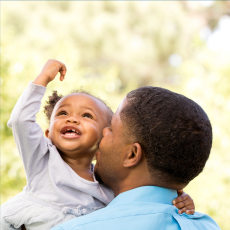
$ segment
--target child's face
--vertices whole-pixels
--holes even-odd
[[[61,99],[55,106],[51,117],[49,129],[46,130],[46,136],[51,139],[52,143],[56,146],[59,151],[69,157],[75,157],[86,156],[88,154],[92,158],[98,149],[98,146],[102,137],[102,132],[107,123],[107,109],[105,105],[99,100],[89,95],[81,93],[75,93],[67,96]]]

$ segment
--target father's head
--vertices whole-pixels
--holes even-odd
[[[98,161],[95,171],[96,176],[113,189],[116,194],[138,187],[148,185],[152,185],[176,189],[180,189],[184,187],[202,171],[209,156],[212,143],[212,130],[210,122],[207,115],[198,104],[182,95],[170,91],[162,88],[154,87],[142,87],[130,92],[124,99],[112,119],[111,127],[104,129],[104,137],[101,142],[100,147],[100,152],[97,156]]]

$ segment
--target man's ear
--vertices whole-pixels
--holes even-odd
[[[131,167],[137,165],[141,160],[143,156],[143,151],[140,144],[138,143],[134,143],[131,148],[130,151],[127,156],[123,163],[123,166],[126,167]]]
[[[50,139],[49,136],[49,129],[46,129],[45,132],[45,136]]]

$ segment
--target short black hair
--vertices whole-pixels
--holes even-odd
[[[212,128],[208,117],[202,108],[196,103],[190,99],[184,96],[159,87],[145,86],[129,92],[126,97],[127,103],[120,113],[121,120],[128,133],[140,144],[146,157],[149,172],[154,176],[152,172],[159,172],[159,175],[163,175],[165,181],[174,183],[187,184],[198,175],[202,171],[209,156],[212,144]]]
[[[46,114],[47,120],[50,123],[51,116],[54,108],[57,103],[60,99],[64,97],[63,95],[57,93],[57,91],[53,91],[52,95],[48,97],[48,99],[44,107],[44,113]],[[103,103],[107,108],[107,115],[106,113],[107,119],[107,124],[105,125],[109,126],[110,125],[113,114],[113,112],[109,106],[108,106],[106,102],[97,97],[96,97],[90,93],[84,90],[75,90],[68,94],[68,95],[76,93],[82,93],[90,96],[95,98]]]

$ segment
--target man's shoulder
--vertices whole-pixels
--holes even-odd
[[[153,202],[151,205],[147,202],[136,202],[127,206],[127,204],[122,204],[118,205],[108,206],[85,216],[74,219],[64,223],[61,225],[51,230],[73,230],[71,229],[78,230],[83,229],[106,230],[111,229],[109,230],[126,229],[152,229],[153,223],[156,225],[161,222],[161,220],[169,221],[170,222],[174,222],[174,228],[170,228],[173,230],[178,230],[180,229],[177,224],[173,219],[171,207],[175,208],[169,204],[164,206],[170,206],[170,208],[165,207],[165,211],[163,212],[157,210],[157,207],[153,208]]]
[[[180,222],[179,218],[183,218],[183,220],[186,220],[186,223],[191,223],[194,228],[194,229],[203,230],[220,230],[220,228],[217,223],[216,223],[214,219],[213,219],[208,215],[203,213],[197,212],[196,212],[192,215],[188,215],[184,213],[180,215],[175,216],[175,217],[178,221],[178,223]]]
[[[78,230],[83,229],[87,230],[92,228],[95,230],[99,230],[132,229],[144,229],[148,230],[153,229],[166,229],[175,230],[184,229],[191,230],[195,229],[200,230],[218,230],[220,229],[213,219],[207,215],[200,213],[196,213],[193,215],[187,215],[185,214],[179,215],[176,208],[172,205],[148,202],[137,202],[127,205],[119,204],[121,205],[107,206],[107,207],[82,217],[77,218],[67,222],[51,230]]]

